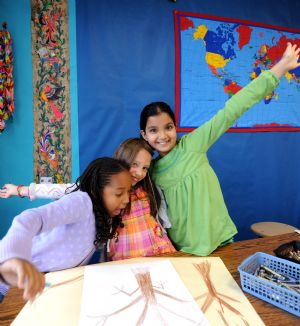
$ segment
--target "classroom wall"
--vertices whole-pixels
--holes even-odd
[[[194,0],[178,0],[174,2],[166,0],[117,0],[113,1],[77,0],[77,36],[79,123],[80,163],[81,171],[95,157],[112,154],[121,141],[128,137],[138,136],[139,122],[139,113],[146,104],[153,101],[164,101],[175,107],[175,62],[173,10],[208,14],[217,16],[230,17],[280,26],[300,29],[300,2],[296,0],[276,1],[267,1],[253,0],[249,1],[231,0],[200,1]],[[300,175],[298,162],[300,158],[300,132],[270,132],[268,133],[227,133],[209,150],[209,159],[220,180],[228,210],[239,230],[239,234],[236,239],[243,239],[253,237],[250,226],[254,222],[271,220],[289,223],[299,227],[300,203],[298,187],[300,183]]]
[[[256,0],[240,2],[236,0],[217,0],[213,1],[179,0],[175,3],[167,0],[100,0],[69,0],[72,133],[72,153],[73,181],[79,173],[79,158],[81,172],[91,159],[104,155],[111,155],[116,146],[126,137],[137,136],[139,111],[144,105],[153,100],[164,100],[174,107],[174,44],[173,13],[174,9],[250,20],[300,29],[300,3],[296,0],[260,1]],[[299,226],[299,216],[300,208],[298,186],[300,182],[299,164],[300,158],[299,145],[300,133],[275,133],[233,134],[227,133],[219,140],[209,152],[209,158],[220,180],[227,206],[232,217],[239,229],[238,239],[253,237],[248,226],[256,220],[279,220]],[[6,20],[13,38],[15,65],[14,71],[16,108],[13,123],[8,123],[6,131],[0,137],[0,186],[7,182],[29,184],[33,179],[33,133],[30,10],[30,0],[0,0],[0,22]],[[5,234],[14,216],[24,209],[41,203],[32,203],[25,199],[0,200],[0,237]],[[79,107],[77,110],[77,92],[76,69],[78,69],[78,87]],[[77,123],[79,124],[79,136],[80,142],[78,146]],[[76,47],[76,27],[77,29],[77,50]]]
[[[0,23],[6,20],[8,30],[10,31],[13,41],[14,68],[13,72],[15,84],[15,111],[13,121],[6,122],[6,129],[0,136],[0,186],[8,182],[22,183],[27,184],[33,180],[33,117],[32,104],[33,100],[32,85],[31,52],[30,27],[30,0],[12,1],[6,1],[0,0]],[[30,206],[28,201],[15,198],[8,200],[0,199],[0,226],[1,236],[5,233],[11,222],[12,217],[24,209]]]
[[[4,184],[9,182],[17,184],[28,184],[34,180],[33,171],[33,99],[32,76],[31,47],[31,0],[25,0],[12,1],[8,0],[0,0],[0,23],[6,21],[13,40],[14,69],[13,72],[15,84],[15,109],[13,120],[8,122],[6,129],[0,136],[0,188]],[[77,83],[76,79],[77,75],[76,52],[75,44],[76,42],[75,1],[69,0],[70,52],[71,84],[71,97],[72,151],[72,176],[74,180],[78,176],[79,172],[77,104]],[[31,202],[26,199],[12,198],[10,199],[0,199],[0,238],[4,235],[9,227],[14,216],[15,216],[25,209],[46,203],[47,201],[39,201]]]

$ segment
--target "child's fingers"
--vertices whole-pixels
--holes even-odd
[[[44,289],[45,283],[44,275],[39,272],[34,268],[33,269],[31,265],[28,265],[26,271],[26,281],[24,291],[24,296],[23,294],[24,299],[28,300],[33,301],[37,294],[41,293]]]
[[[3,186],[2,190],[1,188],[0,191],[0,197],[4,197],[3,198],[7,197],[8,193],[7,195],[7,191],[5,187]]]
[[[297,44],[294,44],[292,48],[293,53],[296,55],[298,55],[300,51],[300,47],[297,47]]]
[[[8,188],[7,190],[7,185],[5,184],[0,190],[0,198],[7,198],[9,197]]]
[[[40,273],[29,263],[24,261],[19,264],[17,264],[16,268],[17,280],[17,284],[18,288],[23,289],[24,289],[23,297],[25,300],[29,300],[32,301],[38,293],[42,291],[44,283]]]
[[[24,289],[25,278],[26,276],[26,272],[22,265],[18,265],[16,268],[17,280],[17,287],[20,289]]]

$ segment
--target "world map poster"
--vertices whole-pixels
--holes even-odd
[[[174,11],[176,60],[176,107],[175,111],[178,124],[177,131],[190,131],[204,123],[215,115],[224,106],[226,101],[251,81],[256,78],[264,71],[269,69],[280,60],[288,42],[300,46],[300,30],[291,29],[235,19]],[[270,131],[300,131],[300,67],[286,73],[282,78],[279,85],[275,91],[240,117],[229,130],[235,132]]]

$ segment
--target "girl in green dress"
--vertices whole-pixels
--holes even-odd
[[[280,61],[269,70],[262,73],[254,80],[227,101],[224,108],[218,112],[215,116],[192,132],[184,136],[178,141],[176,133],[176,123],[174,114],[170,107],[164,102],[154,102],[146,106],[141,113],[140,122],[141,136],[160,154],[154,162],[151,171],[154,182],[163,190],[168,206],[168,213],[172,226],[168,234],[179,250],[201,256],[208,255],[219,246],[232,240],[237,230],[228,213],[217,177],[207,159],[207,151],[222,134],[247,110],[266,96],[272,93],[278,84],[281,77],[287,72],[300,66],[298,62],[300,49],[289,43]]]

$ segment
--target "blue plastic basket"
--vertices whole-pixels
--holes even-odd
[[[258,252],[244,260],[238,268],[240,275],[242,287],[244,291],[287,311],[300,317],[300,295],[294,291],[281,287],[261,278],[256,277],[254,274],[257,269],[260,265],[264,265],[268,267],[282,275],[291,277],[300,281],[300,265],[277,257],[260,252]]]

